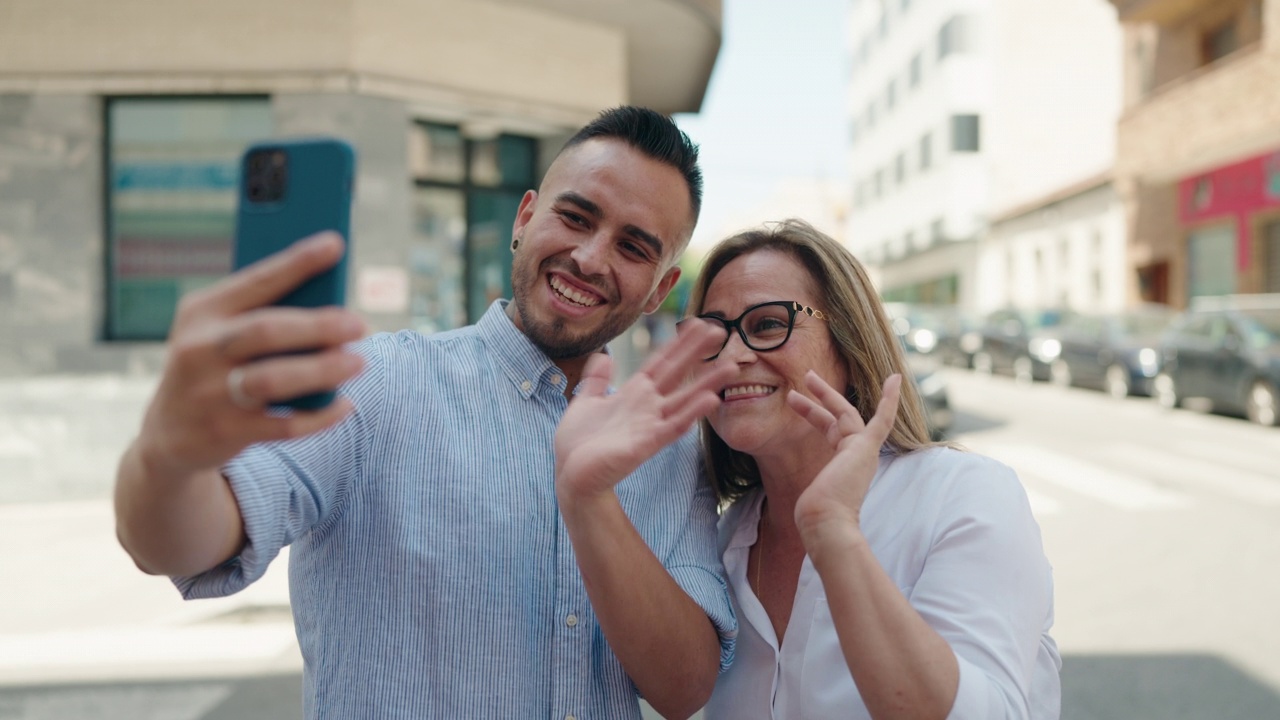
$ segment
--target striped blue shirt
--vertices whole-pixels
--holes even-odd
[[[303,695],[306,718],[640,718],[636,690],[606,642],[592,610],[554,494],[553,434],[566,408],[563,374],[507,317],[502,301],[493,304],[477,325],[428,337],[412,332],[377,335],[359,344],[367,369],[342,388],[357,410],[339,425],[307,439],[251,447],[223,468],[243,513],[249,543],[238,557],[197,577],[174,579],[187,598],[234,594],[260,577],[283,546],[290,545],[290,590],[297,633],[305,662]],[[696,436],[691,432],[643,465],[616,488],[623,508],[647,543],[680,586],[704,609],[720,635],[722,669],[731,659],[736,626],[717,549],[715,495],[701,473]]]

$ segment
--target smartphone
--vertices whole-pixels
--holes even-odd
[[[292,243],[322,231],[335,231],[344,239],[347,249],[340,262],[328,270],[310,279],[275,303],[282,306],[319,307],[345,304],[350,240],[349,230],[355,167],[355,152],[349,144],[335,137],[262,142],[250,146],[242,156],[234,240],[233,265],[237,270],[284,249]],[[335,393],[331,391],[295,398],[272,406],[311,410],[325,407],[334,400]]]

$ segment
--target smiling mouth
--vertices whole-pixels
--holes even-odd
[[[602,299],[593,295],[584,294],[576,290],[565,283],[556,276],[552,274],[549,278],[548,284],[559,297],[567,303],[581,307],[593,307],[602,304]]]
[[[722,399],[727,401],[738,397],[756,395],[763,396],[771,394],[776,391],[776,387],[755,384],[757,385],[740,385],[726,388],[721,394]]]

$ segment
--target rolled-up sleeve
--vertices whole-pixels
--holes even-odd
[[[361,343],[353,348],[367,360],[363,373],[342,386],[340,392],[351,399],[356,409],[340,423],[317,434],[296,440],[252,445],[221,468],[239,506],[247,541],[239,554],[220,565],[196,576],[171,578],[186,599],[220,597],[236,593],[262,577],[280,550],[316,527],[337,520],[353,479],[360,477],[385,386],[378,337]]]
[[[727,585],[722,575],[703,567],[689,566],[667,567],[674,580],[703,610],[716,629],[720,644],[720,672],[726,670],[732,662],[738,630],[737,622],[728,593]]]
[[[727,669],[732,661],[738,632],[738,623],[733,608],[718,544],[718,516],[716,495],[701,469],[699,446],[696,433],[689,433],[672,448],[676,461],[687,467],[686,484],[682,497],[686,499],[680,513],[667,516],[663,521],[675,535],[669,551],[660,557],[666,570],[691,599],[701,607],[717,630],[720,643],[720,671]]]

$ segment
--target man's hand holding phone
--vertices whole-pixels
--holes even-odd
[[[253,443],[305,436],[335,424],[352,410],[351,400],[341,397],[316,410],[271,411],[272,404],[312,393],[331,391],[360,372],[363,359],[344,347],[367,333],[361,317],[342,307],[306,308],[271,305],[296,287],[339,262],[346,249],[337,233],[320,233],[242,269],[210,287],[186,295],[180,303],[170,335],[169,357],[158,387],[145,414],[142,429],[121,460],[115,494],[117,533],[122,545],[141,569],[150,573],[180,576],[200,573],[238,554],[247,540],[239,506],[219,468]]]
[[[361,371],[362,359],[343,347],[366,334],[365,322],[355,313],[342,307],[318,308],[283,307],[271,305],[311,277],[337,264],[344,252],[344,244],[336,233],[323,233],[307,239],[231,275],[211,287],[188,294],[180,303],[171,332],[167,367],[145,417],[137,448],[147,468],[161,476],[181,476],[197,470],[218,468],[252,443],[304,436],[334,424],[352,410],[350,401],[340,397],[328,406],[314,411],[268,412],[268,406],[302,395],[332,390]]]

